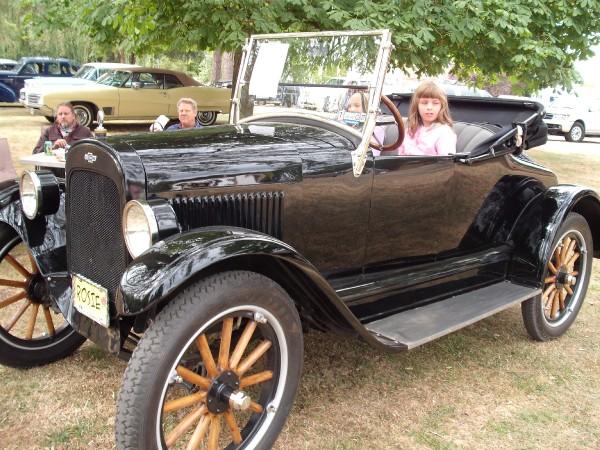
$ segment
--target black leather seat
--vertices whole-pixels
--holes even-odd
[[[481,144],[489,139],[500,130],[500,127],[492,124],[480,124],[461,122],[455,122],[453,128],[457,136],[457,140],[456,153],[470,153]]]

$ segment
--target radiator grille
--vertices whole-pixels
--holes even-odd
[[[36,94],[29,94],[27,98],[27,102],[30,104],[39,104],[40,102],[40,95]]]
[[[203,226],[220,225],[236,226],[262,232],[278,238],[282,237],[282,218],[283,192],[260,192],[258,193],[250,193],[196,197],[180,197],[171,200],[171,204],[184,231]]]
[[[70,172],[67,200],[68,208],[68,247],[67,245],[69,270],[84,276],[106,288],[112,296],[118,286],[120,278],[127,264],[127,255],[121,231],[121,208],[118,190],[113,181],[107,177],[93,172],[78,170]]]

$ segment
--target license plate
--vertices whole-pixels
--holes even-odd
[[[72,287],[73,305],[79,312],[105,327],[109,327],[109,317],[108,294],[107,289],[79,275],[72,275]]]

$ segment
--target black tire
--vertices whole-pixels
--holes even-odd
[[[298,313],[291,299],[280,286],[264,276],[250,272],[235,271],[217,274],[196,283],[182,292],[166,306],[146,332],[134,351],[126,369],[117,404],[116,423],[116,440],[118,449],[154,449],[180,446],[185,447],[195,427],[206,421],[212,432],[214,416],[220,424],[222,416],[233,414],[241,432],[236,444],[229,426],[222,425],[223,431],[218,448],[270,448],[279,434],[292,407],[302,370],[303,338]],[[237,376],[248,354],[266,348],[251,368],[252,375],[272,373],[272,377],[250,386],[241,386],[255,404],[247,411],[234,411],[225,403],[222,410],[216,410],[220,401],[215,392],[225,385],[216,380]],[[178,441],[173,442],[173,431],[176,424],[181,424],[181,417],[196,413],[194,421]],[[196,400],[193,405],[170,412],[174,400],[195,395],[206,396]],[[244,345],[241,357],[235,359],[236,349],[247,332],[252,338],[249,345],[254,346],[252,352]],[[189,371],[193,372],[192,376],[203,375],[207,388],[190,380]],[[211,358],[201,355],[199,343],[203,338]],[[222,346],[221,334],[231,337],[231,344]],[[240,382],[248,381],[243,372],[239,377]],[[234,329],[225,333],[225,322]],[[221,369],[231,364],[229,370]]]
[[[572,126],[568,133],[565,135],[565,139],[570,142],[580,142],[584,140],[585,134],[585,130],[583,124],[579,122],[575,122]]]
[[[33,283],[45,283],[37,272],[37,268],[29,259],[27,248],[17,233],[5,224],[0,223],[0,278],[16,282],[24,280],[26,287],[0,285],[0,364],[17,368],[24,368],[47,364],[61,359],[73,353],[86,339],[74,331],[61,315],[52,310],[45,298],[36,298],[32,287]],[[32,319],[34,326],[29,334],[27,329]],[[12,322],[21,310],[24,311],[13,324]],[[22,274],[29,272],[27,278]],[[18,297],[17,301],[9,301]]]
[[[53,116],[44,116],[47,121],[51,123],[54,123],[55,119],[55,117]]]
[[[593,244],[591,232],[588,223],[581,215],[571,212],[561,226],[553,243],[551,256],[546,265],[542,280],[544,293],[522,303],[522,314],[526,330],[532,338],[539,341],[545,341],[559,337],[565,333],[576,318],[585,297],[590,279],[593,255]],[[580,254],[574,263],[569,264],[568,260],[576,254]],[[574,240],[573,249],[569,250],[570,240]],[[567,255],[562,257],[564,248]],[[567,292],[567,286],[572,293]]]
[[[197,115],[197,119],[201,125],[205,126],[209,126],[214,124],[216,122],[218,113],[215,111],[200,111]]]
[[[95,119],[95,109],[91,105],[84,103],[73,103],[73,109],[75,114],[80,125],[87,127],[91,127]]]

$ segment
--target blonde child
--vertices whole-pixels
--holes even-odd
[[[409,112],[407,130],[402,144],[398,150],[398,155],[427,155],[431,156],[452,154],[456,153],[456,144],[457,138],[452,128],[452,121],[449,111],[447,98],[443,90],[432,81],[425,81],[419,85],[412,97]]]

